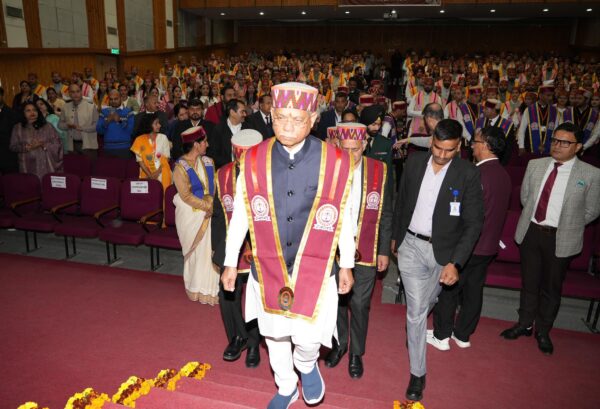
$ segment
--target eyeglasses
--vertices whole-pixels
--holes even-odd
[[[551,138],[551,143],[554,145],[558,145],[561,147],[567,148],[571,146],[572,144],[576,144],[579,142],[573,142],[571,141],[554,138]]]

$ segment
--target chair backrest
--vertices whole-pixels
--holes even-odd
[[[587,271],[590,265],[590,261],[595,249],[595,234],[598,227],[598,223],[597,222],[589,224],[585,229],[584,234],[583,247],[581,253],[571,260],[569,267],[569,269],[574,270]]]
[[[506,170],[510,177],[511,181],[513,185],[521,185],[522,183],[523,178],[525,174],[526,168],[525,166],[510,166],[510,165],[505,167]]]
[[[170,226],[175,226],[175,206],[173,202],[173,197],[177,194],[177,190],[175,185],[170,185],[165,192],[164,211],[164,215],[165,225]]]
[[[96,159],[94,169],[92,176],[107,177],[114,177],[118,178],[122,180],[126,178],[126,172],[128,160],[127,159],[112,157],[103,156]]]
[[[3,181],[2,186],[5,205],[8,206],[13,203],[35,197],[41,197],[41,186],[39,177],[33,174],[17,173],[3,175]],[[25,213],[33,211],[39,208],[39,203],[33,203],[19,208],[19,213]]]
[[[129,179],[136,179],[139,177],[140,173],[140,167],[138,163],[135,159],[132,158],[127,160],[126,169],[126,178]]]
[[[514,239],[515,234],[521,211],[517,210],[508,210],[506,219],[501,236],[501,240],[504,246],[505,247],[499,246],[497,260],[499,261],[512,262],[516,263],[520,262],[520,255],[518,247]]]
[[[522,208],[520,199],[520,195],[521,185],[514,185],[513,183],[511,194],[509,205],[509,209],[511,210],[520,211]]]
[[[63,160],[63,164],[65,172],[66,173],[77,175],[82,178],[85,176],[91,175],[92,171],[92,162],[89,156],[78,154],[73,153],[69,153],[64,155]]]
[[[50,173],[43,176],[41,185],[42,197],[42,206],[44,210],[49,210],[58,205],[69,202],[79,200],[81,180],[79,176],[71,174],[61,173]],[[78,209],[78,205],[74,205],[62,210],[63,213],[76,213]]]
[[[152,179],[128,179],[122,183],[121,188],[120,206],[121,212],[121,218],[125,220],[138,220],[145,215],[155,210],[163,208],[163,189],[162,185],[159,181]]]
[[[91,216],[99,211],[110,207],[119,205],[121,183],[120,179],[112,177],[96,177],[86,176],[82,182],[81,191],[80,212],[84,215]]]

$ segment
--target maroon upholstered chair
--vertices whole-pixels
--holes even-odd
[[[40,207],[41,195],[40,179],[35,175],[31,174],[16,173],[3,175],[2,192],[3,190],[4,208],[0,213],[0,227],[7,228],[12,227],[14,223],[14,219],[36,211]]]
[[[510,165],[505,167],[506,170],[510,177],[513,186],[522,184],[522,181],[525,174],[526,168],[525,166],[510,166]]]
[[[106,242],[107,258],[108,264],[114,263],[117,259],[117,245],[129,245],[138,246],[143,243],[146,233],[159,228],[162,219],[163,189],[162,185],[159,181],[151,179],[133,179],[122,182],[120,196],[120,219],[101,229],[98,235],[101,240]],[[111,258],[110,249],[110,244],[112,244],[114,254]]]
[[[80,204],[80,211],[78,215],[71,215],[61,216],[62,223],[57,224],[53,230],[56,235],[64,237],[66,258],[71,258],[77,254],[76,245],[76,238],[96,238],[103,227],[110,225],[116,218],[118,214],[119,201],[121,182],[118,178],[101,178],[86,176],[83,180],[81,185]],[[73,252],[70,254],[68,242],[68,237],[71,237]]]
[[[509,210],[521,211],[522,208],[520,199],[520,195],[521,185],[517,185],[513,184],[511,194],[509,205]]]
[[[33,232],[34,244],[34,250],[38,248],[37,243],[37,232],[48,233],[53,232],[56,225],[61,222],[60,214],[76,214],[78,210],[79,198],[81,179],[76,175],[61,173],[50,173],[42,176],[41,187],[41,208],[14,220],[14,227],[25,232],[26,246],[27,252],[31,251],[29,243],[29,232]]]
[[[150,248],[151,264],[151,268],[153,271],[158,269],[162,265],[160,262],[160,248],[175,250],[181,250],[181,246],[175,225],[175,206],[173,203],[173,199],[177,191],[175,185],[171,185],[165,190],[164,213],[164,227],[159,229],[153,230],[146,234],[144,242]],[[156,262],[154,255],[154,250],[156,250]]]
[[[126,179],[126,173],[128,160],[120,158],[103,156],[97,158],[95,162],[94,170],[92,174],[93,176],[104,177],[114,177],[118,178],[122,180]]]
[[[65,173],[73,174],[82,177],[91,175],[92,171],[92,161],[88,156],[74,153],[69,153],[64,155],[63,160],[63,164]]]
[[[516,229],[520,215],[520,211],[508,210],[506,219],[501,236],[501,240],[505,248],[499,247],[496,261],[500,261],[516,263],[520,263],[520,255],[518,247],[514,239]]]
[[[140,173],[140,167],[137,161],[133,158],[127,160],[126,169],[126,178],[129,179],[136,179],[139,177]]]

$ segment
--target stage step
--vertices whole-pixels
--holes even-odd
[[[136,400],[135,409],[224,409],[254,409],[254,407],[241,404],[237,404],[226,400],[221,400],[179,392],[174,392],[159,388],[153,388],[148,395],[143,396]],[[195,381],[199,383],[204,381]]]

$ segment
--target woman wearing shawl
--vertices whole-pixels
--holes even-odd
[[[211,226],[210,221],[212,214],[215,185],[214,180],[215,170],[213,160],[205,156],[208,145],[206,133],[202,127],[192,127],[181,134],[183,145],[183,154],[176,164],[173,174],[174,182],[178,192],[173,201],[176,207],[175,220],[184,258],[184,281],[186,292],[190,300],[212,305],[218,304],[219,281],[220,275],[213,265],[211,255]]]

